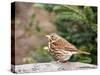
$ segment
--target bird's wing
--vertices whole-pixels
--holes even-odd
[[[63,42],[65,43],[65,47],[64,45],[65,50],[70,51],[78,51],[78,49],[72,44],[67,41]]]
[[[78,49],[72,44],[67,41],[68,40],[63,39],[61,40],[59,40],[59,47],[60,45],[59,49],[61,47],[62,50],[70,51],[75,53],[84,54],[90,54],[90,53],[83,51],[81,51]]]
[[[72,48],[68,48],[70,47],[64,49],[67,51],[79,52],[78,51],[78,49]]]
[[[60,39],[60,40],[55,41],[57,42],[52,43],[55,47],[55,49],[62,49],[68,51],[77,51],[78,49],[73,45],[64,39]]]

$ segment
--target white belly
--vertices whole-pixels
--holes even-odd
[[[68,51],[67,51],[64,57],[63,58],[64,62],[65,61],[69,60],[72,55],[72,53]]]

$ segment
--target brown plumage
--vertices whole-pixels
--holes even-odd
[[[48,39],[48,46],[50,54],[54,56],[58,61],[64,62],[70,59],[70,57],[74,54],[90,54],[90,53],[83,51],[77,49],[74,45],[70,43],[66,40],[58,35],[54,33],[53,33],[49,35],[46,35],[46,36]]]

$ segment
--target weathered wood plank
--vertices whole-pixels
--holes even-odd
[[[98,67],[95,65],[88,64],[77,62],[72,62],[62,63],[53,62],[49,63],[44,63],[30,64],[18,65],[14,66],[13,64],[11,68],[13,68],[11,70],[13,71],[11,72],[20,73],[25,73],[38,72],[46,72],[55,71],[59,71],[72,70],[77,70],[90,69],[95,69]]]

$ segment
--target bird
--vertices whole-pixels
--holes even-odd
[[[80,50],[77,48],[71,43],[66,40],[62,37],[55,33],[53,33],[46,35],[46,36],[48,40],[48,50],[51,55],[55,58],[56,61],[57,59],[57,62],[66,62],[70,59],[72,55],[77,54],[85,54],[89,55],[91,53],[84,51]]]

